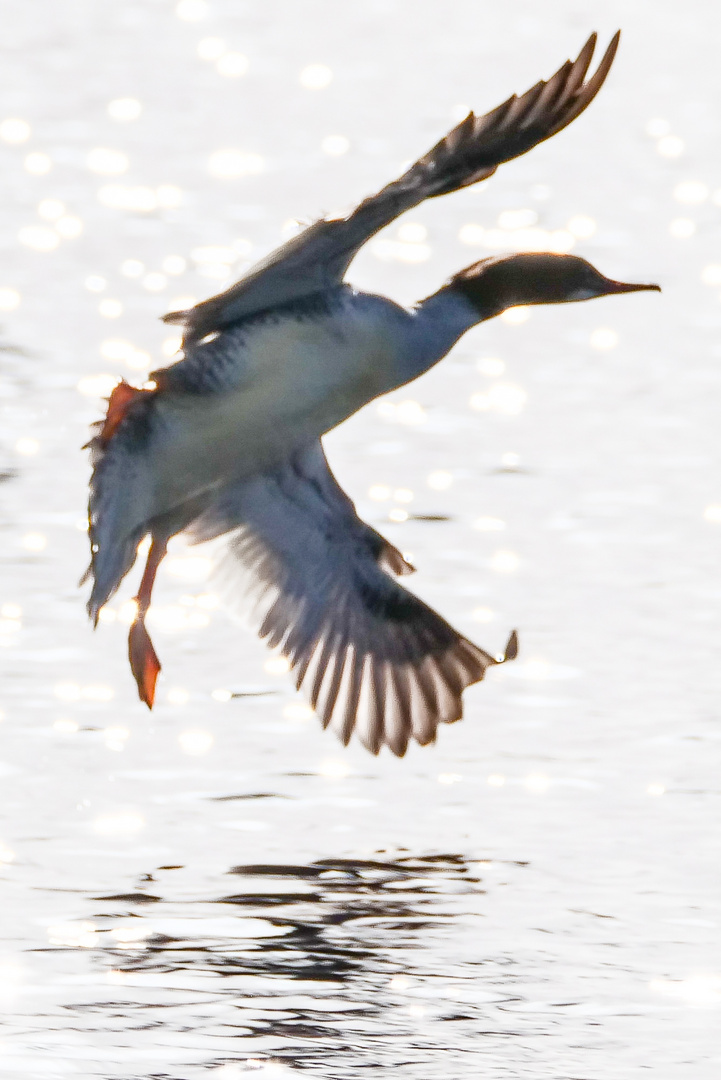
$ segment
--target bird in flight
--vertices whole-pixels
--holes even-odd
[[[523,154],[569,125],[592,101],[609,72],[620,37],[615,35],[594,73],[587,77],[597,37],[593,34],[574,62],[567,61],[554,76],[482,116],[470,114],[402,175],[344,217],[319,220],[264,259],[227,291],[164,319],[184,327],[183,359],[151,374],[151,384],[142,390],[120,382],[90,443],[93,467],[89,505],[92,591],[87,610],[94,621],[135,562],[140,541],[151,540],[129,637],[129,658],[141,700],[152,708],[160,665],[145,625],[155,576],[171,537],[182,532],[194,543],[224,537],[223,570],[228,588],[239,577],[263,639],[283,653],[321,722],[347,743],[354,731],[373,754],[385,745],[402,757],[411,738],[424,746],[435,739],[438,725],[461,719],[463,689],[482,679],[488,667],[516,657],[517,638],[513,632],[501,657],[473,644],[395,579],[414,569],[391,543],[360,519],[329,468],[320,438],[370,401],[417,378],[445,356],[465,331],[513,306],[575,301],[659,287],[622,283],[607,278],[582,258],[548,253],[511,254],[483,259],[456,274],[436,292],[407,310],[387,298],[354,290],[343,278],[356,253],[378,231],[426,199],[448,194],[490,177],[499,165]]]

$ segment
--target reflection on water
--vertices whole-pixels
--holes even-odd
[[[90,898],[92,916],[49,929],[50,949],[82,951],[103,977],[91,1000],[67,1002],[74,1030],[97,1038],[112,1032],[114,1046],[122,1032],[133,1032],[133,1055],[143,1054],[144,1032],[153,1032],[147,1048],[164,1046],[181,1072],[151,1071],[150,1076],[194,1076],[210,1066],[224,1067],[223,1077],[276,1062],[291,1068],[306,1067],[323,1076],[348,1077],[360,1067],[425,1064],[429,1075],[438,1074],[480,1034],[511,1036],[519,1032],[491,1030],[478,1002],[507,1004],[514,1000],[506,988],[480,985],[477,963],[452,963],[442,949],[448,925],[461,917],[472,928],[485,896],[478,865],[455,853],[387,858],[380,853],[376,859],[325,858],[303,865],[240,865],[229,869],[227,894],[202,898],[185,896],[184,866],[164,866],[144,875],[136,891]],[[108,1077],[146,1075],[117,1071],[108,1064]]]

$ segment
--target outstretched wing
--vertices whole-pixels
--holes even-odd
[[[185,325],[185,344],[190,344],[251,314],[325,290],[339,283],[357,252],[369,238],[407,210],[430,198],[456,191],[491,176],[499,165],[523,154],[569,125],[592,101],[609,73],[621,32],[616,33],[593,76],[585,81],[597,39],[593,33],[574,62],[567,61],[548,82],[539,82],[521,97],[513,96],[483,117],[472,113],[398,179],[361,203],[347,218],[318,221],[256,265],[247,276],[226,291],[187,310],[167,314],[164,321]]]
[[[517,647],[514,633],[502,658],[492,656],[463,637],[423,602],[403,588],[386,571],[405,573],[412,569],[390,543],[359,519],[352,504],[331,474],[319,442],[274,472],[226,487],[191,529],[197,542],[231,531],[224,570],[228,577],[244,570],[263,638],[286,655],[294,670],[297,687],[304,690],[325,727],[331,727],[346,745],[355,729],[367,749],[376,754],[384,743],[402,757],[411,737],[424,744],[434,741],[438,724],[462,718],[462,690],[483,678],[487,666],[515,657]]]

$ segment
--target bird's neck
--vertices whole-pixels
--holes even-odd
[[[499,313],[504,308],[489,309],[487,313],[465,297],[461,291],[451,286],[446,286],[421,302],[413,309],[407,330],[403,361],[403,367],[408,377],[403,381],[410,381],[428,370],[446,355],[460,338],[473,326]]]

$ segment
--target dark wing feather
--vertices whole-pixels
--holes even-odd
[[[519,98],[515,95],[483,117],[471,114],[403,174],[375,195],[366,199],[346,218],[318,221],[257,264],[246,277],[224,292],[187,310],[167,314],[164,321],[185,325],[185,344],[190,344],[255,313],[324,291],[340,283],[353,258],[367,240],[403,213],[427,199],[455,191],[492,176],[499,165],[521,155],[566,127],[590,104],[606,78],[618,45],[620,32],[614,36],[594,75],[584,83],[596,43],[596,33],[592,34],[574,62],[567,61],[551,79],[537,84]]]
[[[262,638],[281,650],[294,668],[296,685],[306,693],[324,727],[331,727],[346,744],[355,730],[366,747],[376,754],[384,743],[401,757],[411,737],[423,745],[434,740],[438,723],[458,720],[462,715],[462,691],[483,678],[486,668],[516,654],[515,634],[511,636],[504,658],[494,657],[464,638],[422,601],[403,588],[383,569],[383,564],[405,572],[410,569],[400,553],[356,515],[353,504],[337,485],[319,443],[295,456],[278,471],[224,488],[191,528],[198,542],[230,532],[225,570],[236,578],[239,569],[248,576]]]

